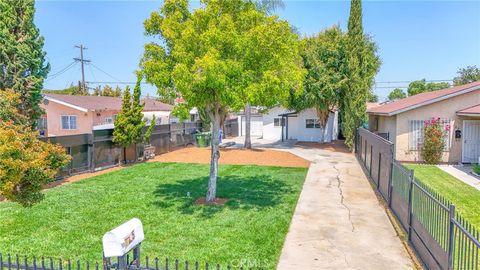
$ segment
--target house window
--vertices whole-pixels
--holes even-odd
[[[306,119],[306,128],[320,128],[320,124],[318,119]]]
[[[106,117],[105,119],[105,123],[108,124],[113,124],[114,122],[113,118],[111,117]]]
[[[421,150],[423,145],[424,139],[424,132],[425,120],[409,120],[409,151],[417,151]],[[444,134],[445,147],[445,151],[449,151],[447,150],[450,149],[450,132],[446,131]],[[447,126],[450,126],[450,119],[441,119],[440,122],[442,125],[444,130],[446,130]]]
[[[45,117],[41,117],[43,118],[38,119],[37,124],[37,128],[39,132],[40,136],[45,137],[47,128],[47,118]]]
[[[43,117],[39,119],[38,118],[37,124],[38,130],[46,130],[47,128],[47,118]]]
[[[285,119],[283,118],[274,118],[274,127],[286,126],[285,125]]]
[[[73,130],[77,129],[77,116],[73,115],[62,115],[61,118],[62,129],[65,130]]]

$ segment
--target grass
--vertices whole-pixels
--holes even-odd
[[[274,269],[276,265],[293,212],[306,175],[306,168],[294,168],[228,165],[220,166],[217,197],[231,198],[225,206],[204,206],[191,203],[198,197],[205,196],[209,166],[200,164],[160,163],[144,163],[117,171],[47,190],[45,200],[30,208],[23,208],[17,204],[8,202],[0,203],[0,252],[33,256],[47,256],[76,259],[93,262],[102,260],[101,240],[104,233],[116,226],[134,217],[140,218],[144,224],[145,240],[142,246],[142,256],[176,258],[184,260],[225,264],[234,264],[240,260],[262,264],[263,269]]]
[[[480,175],[480,164],[474,164],[472,167],[473,172],[474,172],[478,175]]]
[[[480,191],[476,189],[447,173],[435,166],[428,165],[406,164],[407,168],[414,169],[415,176],[421,181],[442,195],[456,205],[456,211],[461,214],[461,216],[467,219],[471,224],[480,229]]]

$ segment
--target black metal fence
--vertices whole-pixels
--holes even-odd
[[[48,258],[42,257],[38,258],[34,257],[29,258],[25,256],[13,255],[8,254],[4,255],[0,254],[0,270],[12,270],[17,269],[32,270],[79,270],[83,269],[88,270],[109,270],[114,269],[119,270],[118,264],[109,265],[104,262],[100,263],[96,262],[94,263]],[[240,262],[233,266],[228,265],[223,267],[219,264],[214,264],[194,262],[175,260],[170,260],[167,258],[161,259],[157,257],[150,259],[147,255],[144,260],[132,261],[127,260],[127,269],[132,270],[218,270],[225,269],[229,270],[234,269],[254,269],[247,266],[243,266]]]
[[[480,254],[480,232],[454,211],[456,206],[424,184],[414,176],[414,171],[407,168],[394,159],[394,151],[393,144],[379,136],[361,128],[357,132],[357,137],[355,149],[357,157],[369,175],[371,180],[387,203],[390,208],[407,234],[409,243],[417,253],[427,269],[480,269]],[[375,166],[378,161],[379,166]]]
[[[52,137],[46,138],[45,140],[62,145],[72,157],[70,164],[62,170],[58,177],[60,178],[84,172],[94,171],[116,166],[125,162],[130,163],[136,162],[143,157],[144,147],[143,143],[124,148],[116,144],[112,141],[113,137],[113,129],[104,129],[102,130],[94,130],[92,134],[86,134]],[[156,126],[150,139],[150,144],[155,147],[155,154],[162,154],[194,143],[194,135],[197,130],[201,128],[201,123],[176,123],[178,124],[162,125]]]

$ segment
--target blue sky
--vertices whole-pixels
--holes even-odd
[[[454,77],[458,68],[473,65],[480,66],[480,1],[363,1],[363,19],[365,31],[371,34],[379,49],[379,54],[382,60],[381,70],[376,77],[377,85],[375,92],[381,97],[386,97],[393,87],[409,85],[402,82],[425,78],[429,80],[448,80]],[[85,72],[87,81],[135,81],[134,70],[138,68],[138,63],[143,51],[143,44],[153,39],[144,36],[143,21],[149,16],[150,12],[161,7],[162,1],[37,1],[35,21],[45,39],[45,49],[52,68],[50,75],[56,74],[73,61],[72,57],[78,57],[79,51],[73,45],[82,44],[89,48],[85,52],[85,58],[90,59],[93,65],[88,65]],[[305,35],[310,35],[336,23],[346,30],[350,1],[302,1],[284,0],[285,8],[276,12],[280,17],[287,20]],[[47,78],[45,88],[53,89],[64,88],[72,83],[76,84],[80,78],[80,68],[78,64],[55,77]],[[156,95],[154,87],[146,85],[142,89],[144,94]],[[194,2],[193,6],[198,6],[198,2]]]

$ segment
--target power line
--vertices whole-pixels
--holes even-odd
[[[132,81],[131,82],[127,81],[126,81],[88,81],[89,84],[116,84],[133,85],[137,83]],[[143,82],[140,83],[143,84],[147,84],[149,83]]]
[[[71,62],[71,63],[56,73],[51,75],[47,76],[48,79],[44,82],[47,82],[57,77],[67,71],[74,66],[75,66],[76,62]]]
[[[118,82],[122,81],[118,79],[114,76],[103,70],[97,66],[91,63],[92,66],[97,69],[111,78],[116,81],[120,81]]]
[[[382,84],[399,83],[410,83],[415,81],[378,81],[374,83],[377,84]],[[451,82],[454,80],[450,79],[439,80],[441,79],[437,80],[425,80],[425,82]]]

